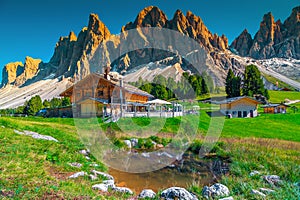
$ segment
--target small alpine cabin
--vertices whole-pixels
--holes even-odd
[[[110,116],[122,116],[122,111],[130,110],[134,110],[141,111],[146,108],[142,105],[154,97],[148,93],[137,88],[133,86],[123,82],[122,76],[115,72],[110,72],[109,69],[106,69],[104,74],[91,73],[81,80],[60,94],[60,96],[66,97],[70,97],[71,101],[73,105],[73,116],[77,117]]]
[[[263,110],[264,108],[264,113],[276,114],[278,113],[285,114],[287,111],[287,107],[289,107],[289,106],[282,103],[278,104],[280,103],[276,104],[270,104],[272,103],[262,106]]]
[[[222,101],[216,102],[213,103],[221,105],[220,106],[220,112],[224,115],[228,116],[230,118],[249,118],[255,117],[258,115],[258,111],[257,110],[258,104],[261,104],[261,102],[257,100],[247,96],[241,96],[239,97],[229,98]]]

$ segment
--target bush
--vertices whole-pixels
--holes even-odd
[[[154,145],[151,139],[149,138],[145,140],[144,143],[144,148],[149,149],[153,148],[154,146]]]
[[[125,143],[122,141],[116,138],[115,138],[113,142],[113,143],[115,146],[116,147],[119,149],[124,148],[125,147]]]

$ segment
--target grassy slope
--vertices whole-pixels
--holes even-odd
[[[0,118],[0,125],[6,128],[0,127],[0,184],[0,191],[7,195],[11,194],[14,199],[28,199],[32,198],[39,199],[57,199],[61,197],[69,199],[77,198],[94,197],[98,196],[99,199],[106,199],[108,198],[91,189],[91,185],[102,181],[96,181],[92,182],[87,178],[79,178],[75,180],[69,180],[67,177],[78,171],[83,170],[89,172],[92,168],[89,166],[91,161],[86,160],[84,156],[77,152],[84,148],[77,135],[76,130],[73,124],[73,119],[54,119],[32,118]],[[49,135],[59,140],[58,144],[51,141],[38,140],[34,139],[29,136],[19,135],[14,133],[14,129],[21,130],[31,130],[45,135]],[[81,170],[67,165],[72,162],[78,162],[84,164]],[[96,169],[101,170],[105,170],[104,166],[98,162],[101,165]],[[4,197],[0,195],[0,199]]]
[[[284,99],[296,100],[300,100],[300,92],[283,91],[269,91],[270,98],[270,102],[276,103],[280,103],[281,102],[286,100]]]
[[[119,199],[121,196],[105,196],[91,189],[92,185],[101,181],[92,182],[86,178],[71,180],[65,178],[72,174],[81,170],[68,166],[68,162],[79,162],[84,164],[83,171],[91,171],[90,163],[77,151],[84,148],[77,135],[73,120],[68,119],[18,118],[0,118],[0,126],[6,126],[0,129],[0,191],[5,194],[13,194],[15,199],[42,198],[56,198],[63,197],[69,199],[77,198],[94,197],[101,199]],[[300,180],[300,163],[299,159],[300,155],[300,128],[300,113],[282,115],[263,115],[257,118],[249,119],[226,119],[221,138],[224,142],[225,146],[216,153],[230,155],[232,161],[231,168],[231,175],[223,177],[221,182],[228,186],[235,199],[254,199],[249,190],[261,187],[273,188],[258,177],[249,177],[249,173],[253,170],[258,170],[265,174],[276,174],[281,176],[284,182],[284,187],[274,188],[277,192],[267,198],[272,199],[296,199],[299,194],[293,183]],[[13,132],[14,129],[23,130],[30,130],[54,137],[60,141],[59,143],[34,139],[28,136],[18,135]],[[204,132],[209,128],[210,117],[206,114],[206,110],[201,110],[200,131]],[[176,132],[179,119],[168,119],[163,132]],[[283,93],[279,94],[275,92],[271,97],[279,99],[285,98],[298,99],[298,93]],[[194,186],[189,188],[200,195],[202,187]],[[258,138],[276,138],[297,141],[293,142]],[[150,122],[144,119],[136,122],[145,125]],[[106,170],[100,162],[100,170]]]

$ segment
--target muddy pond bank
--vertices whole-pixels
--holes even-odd
[[[188,152],[183,154],[182,159],[178,160],[174,162],[170,165],[158,170],[145,173],[130,173],[110,168],[109,173],[114,177],[117,186],[127,187],[138,193],[147,188],[151,189],[156,192],[162,189],[170,187],[175,186],[186,188],[192,185],[196,185],[201,186],[208,185],[216,182],[219,177],[223,174],[229,173],[229,167],[230,159],[228,158],[218,157],[214,155],[199,159],[198,155]]]

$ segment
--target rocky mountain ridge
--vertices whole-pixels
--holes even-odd
[[[169,53],[151,49],[146,49],[139,51],[133,52],[123,55],[118,55],[120,51],[120,35],[112,35],[108,29],[96,14],[91,14],[89,18],[88,26],[83,28],[77,37],[74,32],[70,32],[69,36],[64,37],[60,37],[56,45],[54,53],[49,63],[40,63],[39,68],[26,63],[22,69],[22,64],[11,63],[5,66],[2,74],[3,78],[2,85],[4,86],[9,84],[19,86],[26,83],[28,84],[44,78],[54,73],[56,78],[62,76],[67,77],[75,77],[75,79],[80,79],[92,72],[101,72],[103,66],[112,65],[114,70],[123,73],[139,65],[161,60],[173,55]],[[128,30],[144,27],[159,27],[166,28],[178,31],[194,39],[205,49],[207,54],[211,51],[224,51],[228,46],[228,39],[223,35],[220,37],[216,34],[211,33],[204,24],[201,18],[188,11],[185,16],[180,10],[176,11],[172,19],[168,21],[167,16],[157,7],[151,6],[142,10],[137,16],[134,22],[130,22],[121,28],[121,33],[125,35]],[[223,70],[232,66],[226,66],[231,64],[229,58],[224,58],[222,62],[217,63],[222,75]],[[204,65],[204,70],[206,70],[215,63],[212,57],[208,55],[209,59],[205,58]],[[20,76],[19,70],[23,69],[36,69],[36,71],[30,70],[30,76]],[[145,37],[143,42],[147,43],[150,36],[142,32],[141,37]],[[129,41],[132,46],[136,45],[134,41]],[[223,78],[219,76],[217,83]],[[174,59],[173,64],[178,62]],[[179,65],[184,65],[181,61]],[[188,66],[181,66],[185,68]]]
[[[266,59],[278,57],[281,58],[291,58],[300,59],[300,6],[293,8],[291,15],[282,23],[279,19],[275,22],[273,15],[270,12],[264,15],[258,31],[255,35],[253,39],[246,29],[234,40],[230,46],[231,49],[235,50],[238,55],[243,56],[248,56],[257,59]]]
[[[73,82],[81,79],[92,72],[102,72],[104,66],[110,65],[114,71],[118,71],[124,75],[131,73],[129,80],[134,81],[134,72],[142,66],[146,66],[147,70],[151,66],[147,73],[149,77],[143,76],[143,78],[151,80],[153,78],[151,70],[155,70],[155,73],[162,73],[168,76],[179,78],[181,75],[171,73],[179,73],[185,70],[189,70],[193,72],[205,72],[212,76],[216,85],[220,86],[224,85],[224,80],[227,69],[232,68],[236,74],[241,74],[246,63],[242,61],[238,55],[252,57],[258,59],[269,58],[275,56],[286,58],[289,57],[299,59],[300,30],[299,25],[300,18],[299,11],[300,7],[294,8],[289,18],[282,23],[279,21],[275,22],[271,12],[264,16],[259,30],[253,39],[246,29],[233,42],[229,48],[228,41],[225,35],[219,36],[216,34],[211,33],[205,25],[201,18],[189,11],[185,15],[179,10],[176,11],[172,19],[168,20],[167,16],[157,7],[151,6],[144,9],[139,13],[134,21],[128,23],[122,27],[120,35],[113,35],[95,13],[89,16],[88,26],[83,28],[77,36],[74,32],[70,32],[68,36],[59,38],[52,57],[47,64],[38,59],[26,57],[24,64],[20,62],[10,63],[4,67],[2,75],[2,86],[12,86],[16,87],[27,86],[38,81],[57,78],[63,81],[66,77],[69,82]],[[139,49],[140,46],[145,47],[154,39],[148,29],[150,27],[158,27],[176,31],[195,40],[201,52],[197,52],[190,46],[190,51],[183,55],[178,55],[174,53],[162,50],[150,48]],[[171,42],[175,46],[165,47],[169,49],[176,49],[185,48],[187,44],[182,44],[176,41],[177,38],[170,38]],[[124,47],[123,43],[136,50],[122,54]],[[196,66],[192,66],[188,61],[192,59],[196,60]],[[131,34],[131,30],[135,30],[137,35]],[[234,55],[229,49],[238,54]],[[153,68],[161,68],[157,71]]]

